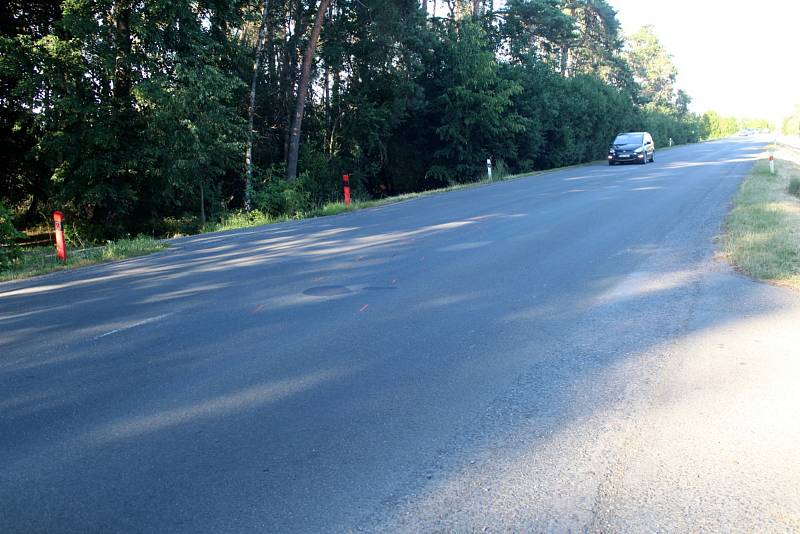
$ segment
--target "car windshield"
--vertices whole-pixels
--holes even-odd
[[[621,144],[641,144],[643,140],[643,134],[619,134],[612,143],[616,145]]]

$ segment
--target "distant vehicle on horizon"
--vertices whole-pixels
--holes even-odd
[[[608,152],[608,159],[609,165],[620,163],[636,162],[642,164],[654,161],[655,147],[652,137],[648,132],[629,132],[618,134],[610,146]]]

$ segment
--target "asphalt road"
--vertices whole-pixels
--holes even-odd
[[[515,531],[800,531],[800,344],[800,296],[783,289],[749,281],[715,258],[715,239],[734,192],[764,146],[758,139],[746,138],[664,150],[648,166],[588,166],[326,218],[177,240],[169,250],[150,256],[0,286],[0,532]]]

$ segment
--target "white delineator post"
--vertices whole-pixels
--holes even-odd
[[[774,162],[774,157],[771,151],[769,155],[769,161],[771,175],[775,173]]]
[[[487,169],[487,175],[489,180],[493,179],[492,178],[492,165],[490,157],[489,159],[488,157],[486,161]]]

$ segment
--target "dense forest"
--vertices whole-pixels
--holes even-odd
[[[488,157],[502,175],[602,159],[612,137],[620,130],[650,130],[658,146],[732,134],[741,124],[711,112],[700,116],[689,112],[690,96],[675,88],[676,68],[650,27],[624,38],[615,11],[605,0],[507,0],[500,8],[491,0],[174,0],[68,0],[60,2],[9,0],[0,9],[0,169],[0,218],[13,219],[18,229],[45,223],[53,209],[60,209],[93,240],[143,233],[160,235],[197,230],[207,220],[243,210],[292,215],[340,198],[341,174],[349,173],[356,198],[374,198],[482,179]]]

